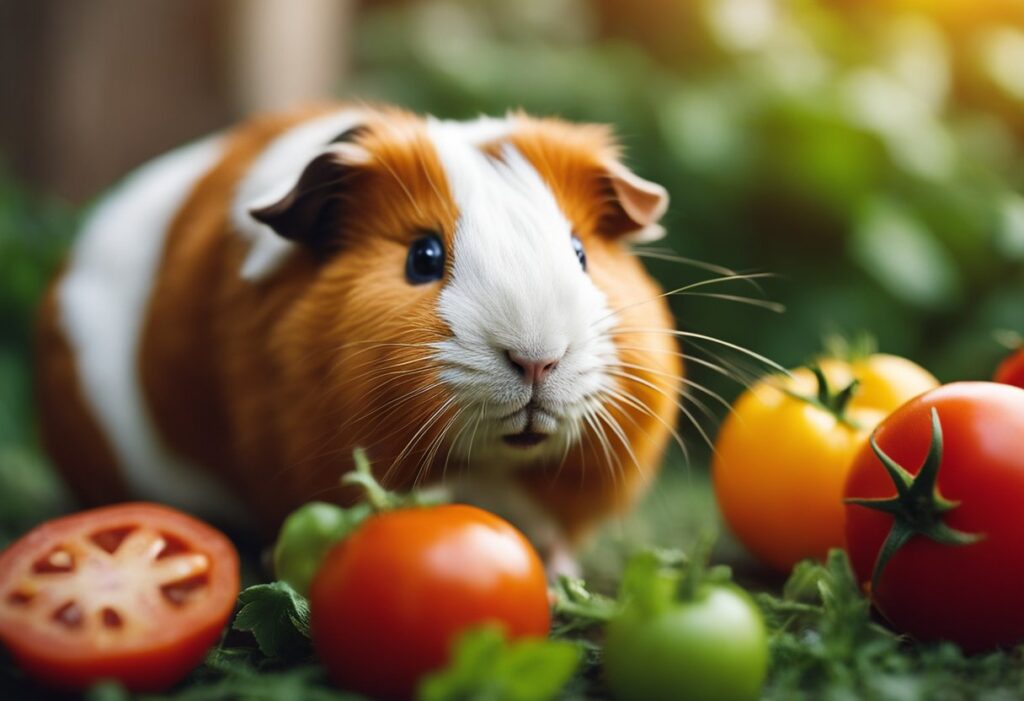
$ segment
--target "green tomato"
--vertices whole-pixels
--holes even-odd
[[[614,696],[621,701],[751,701],[758,698],[767,671],[768,647],[765,626],[760,612],[747,594],[734,585],[715,585],[703,586],[692,600],[677,601],[653,608],[628,604],[608,625],[604,651],[604,665],[607,682]]]
[[[277,578],[286,582],[304,596],[308,596],[310,585],[326,553],[335,543],[344,538],[358,526],[370,513],[370,507],[364,504],[347,509],[325,502],[310,502],[289,515],[282,526],[273,553],[274,572]]]

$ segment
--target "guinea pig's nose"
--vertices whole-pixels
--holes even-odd
[[[526,384],[531,386],[539,384],[556,368],[561,357],[536,360],[510,350],[506,350],[505,354],[511,364],[521,376]]]

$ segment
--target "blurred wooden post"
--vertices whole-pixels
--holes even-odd
[[[245,113],[280,108],[300,102],[321,99],[337,93],[347,69],[350,51],[349,31],[355,6],[354,0],[234,0],[232,4],[232,22],[229,28],[230,63],[229,78],[235,106]]]
[[[136,165],[165,150],[219,128],[254,110],[286,107],[295,101],[329,98],[343,85],[354,0],[89,0],[0,0],[0,161],[30,186],[80,201],[93,196]]]

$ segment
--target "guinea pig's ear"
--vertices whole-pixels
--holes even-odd
[[[641,178],[617,161],[608,161],[604,167],[603,181],[607,189],[606,194],[614,205],[602,219],[600,225],[601,230],[608,235],[619,237],[631,242],[642,243],[656,241],[664,236],[665,231],[658,223],[668,207],[669,197],[664,187]]]
[[[282,237],[308,246],[318,253],[329,248],[337,221],[335,215],[346,191],[350,190],[371,157],[366,150],[354,144],[336,144],[331,149],[313,158],[305,167],[294,186],[283,197],[271,204],[250,209],[250,216],[270,227]]]

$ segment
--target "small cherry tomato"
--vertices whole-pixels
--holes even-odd
[[[747,593],[727,580],[727,576],[706,568],[709,541],[686,564],[666,562],[660,553],[640,553],[627,564],[619,597],[623,604],[607,625],[603,654],[604,674],[613,697],[623,701],[753,701],[758,698],[767,672],[769,651],[765,625],[760,611]]]
[[[286,582],[304,596],[308,596],[310,585],[325,555],[331,547],[353,530],[369,515],[370,507],[363,503],[347,509],[332,504],[321,502],[310,502],[293,512],[282,525],[273,553],[273,564],[276,577]]]
[[[995,373],[994,380],[999,383],[1007,384],[1022,388],[1024,388],[1024,347],[1013,353],[1002,362]]]
[[[465,504],[401,509],[374,515],[328,552],[311,586],[311,627],[315,651],[337,685],[378,698],[409,698],[423,676],[447,664],[451,647],[462,631],[488,623],[500,624],[510,638],[547,635],[551,625],[545,571],[534,549],[519,531],[495,515]]]
[[[604,656],[606,677],[615,697],[624,701],[752,701],[759,698],[768,663],[767,635],[760,613],[749,596],[734,586],[713,586],[702,590],[694,601],[679,604],[654,616],[627,610],[608,625]]]
[[[808,369],[796,369],[789,378],[770,377],[741,395],[718,435],[712,468],[715,491],[719,507],[732,532],[760,560],[785,573],[804,558],[824,558],[829,549],[844,545],[843,488],[850,463],[873,429],[885,416],[903,403],[938,384],[933,376],[908,360],[878,353],[851,363],[828,359],[819,363],[827,382],[823,383]]]
[[[872,580],[871,597],[878,610],[900,631],[922,640],[949,639],[971,652],[1024,641],[1024,608],[1019,604],[1024,585],[1024,413],[1024,389],[984,381],[949,384],[914,399],[886,419],[854,460],[845,489],[847,504],[846,542],[854,570],[863,583]]]
[[[23,671],[49,686],[81,690],[102,679],[115,679],[132,691],[159,691],[170,687],[198,665],[219,636],[232,611],[239,590],[238,553],[224,535],[207,525],[178,511],[154,504],[130,503],[87,511],[45,522],[0,553],[0,639]]]

